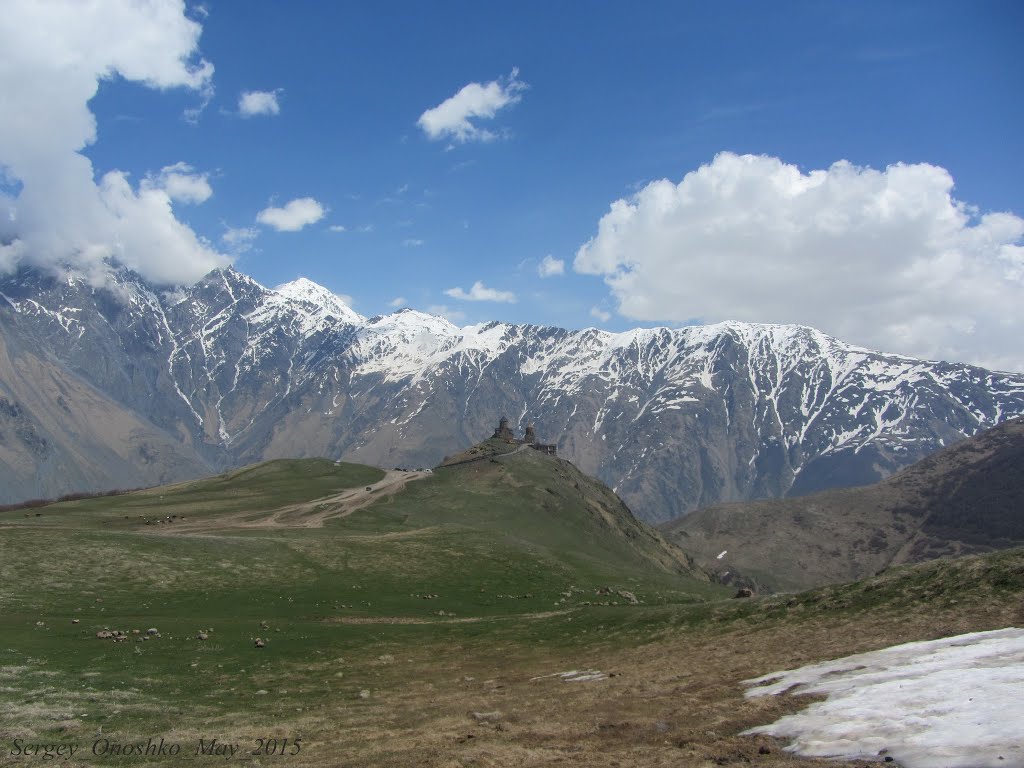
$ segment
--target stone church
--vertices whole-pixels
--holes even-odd
[[[556,444],[546,444],[542,443],[537,440],[534,425],[531,423],[526,426],[523,440],[517,439],[514,432],[509,425],[509,418],[502,416],[497,427],[492,436],[493,439],[499,439],[511,443],[527,445],[534,449],[550,455],[557,455],[557,448]]]

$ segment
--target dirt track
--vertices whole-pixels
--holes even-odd
[[[578,608],[520,614],[489,616],[457,617],[453,615],[434,619],[428,618],[400,616],[337,617],[325,621],[331,623],[355,625],[380,624],[398,624],[405,625],[472,623],[506,621],[538,620],[576,612]]]
[[[347,516],[381,497],[393,495],[403,489],[408,482],[430,476],[428,472],[387,470],[384,479],[370,485],[345,489],[339,493],[302,503],[260,512],[247,511],[217,516],[208,520],[194,519],[174,526],[173,533],[193,533],[214,529],[237,528],[321,528],[328,520]]]

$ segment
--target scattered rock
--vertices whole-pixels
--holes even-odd
[[[207,640],[209,636],[208,635],[208,634],[204,632],[201,632],[197,634],[197,639],[203,641]]]
[[[72,624],[76,624],[80,623],[80,620],[76,618],[74,619],[72,619],[71,622]]]
[[[751,598],[753,595],[753,589],[746,587],[741,587],[737,592],[733,598]]]
[[[254,646],[257,648],[261,648],[265,647],[265,641],[260,638],[256,638],[254,642]]]
[[[264,689],[260,689],[255,692],[255,695],[267,695],[268,691]]]
[[[158,629],[156,628],[150,628],[146,630],[146,634],[151,636],[159,634]]]
[[[364,689],[359,692],[358,697],[359,698],[364,700],[370,698],[371,693],[368,689]]]
[[[502,714],[496,710],[492,712],[472,712],[470,716],[479,723],[491,723],[496,722],[502,719]]]
[[[627,590],[614,588],[606,586],[598,588],[595,592],[598,596],[618,596],[626,600],[628,604],[636,605],[641,603],[635,594]],[[603,602],[599,605],[609,605],[609,602]]]

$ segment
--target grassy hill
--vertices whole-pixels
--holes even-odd
[[[773,741],[736,735],[794,705],[785,701],[746,703],[739,681],[777,668],[896,642],[1023,621],[1024,553],[1015,551],[973,560],[892,571],[869,584],[822,590],[795,599],[730,600],[730,592],[703,579],[676,549],[634,519],[610,491],[557,458],[485,444],[433,472],[396,472],[323,461],[278,461],[201,481],[129,494],[0,513],[0,765],[25,765],[12,751],[13,742],[80,744],[73,765],[180,765],[181,758],[110,754],[111,745],[176,744],[200,766],[224,759],[195,753],[199,742],[238,745],[235,765],[539,766],[549,764],[637,766],[747,763],[793,765]]]
[[[1014,419],[936,453],[876,485],[818,493],[802,497],[711,506],[662,526],[663,533],[707,568],[716,570],[721,578],[744,578],[763,588],[778,590],[804,589],[827,583],[857,580],[893,565],[995,550],[1024,545],[1024,419]]]

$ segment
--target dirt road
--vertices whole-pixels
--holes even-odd
[[[218,516],[208,519],[193,519],[174,525],[173,533],[194,533],[212,529],[237,528],[320,528],[329,520],[346,516],[382,497],[392,495],[403,489],[408,482],[429,477],[429,472],[388,470],[382,480],[369,485],[346,489],[336,494],[301,503],[259,512],[246,511]]]

